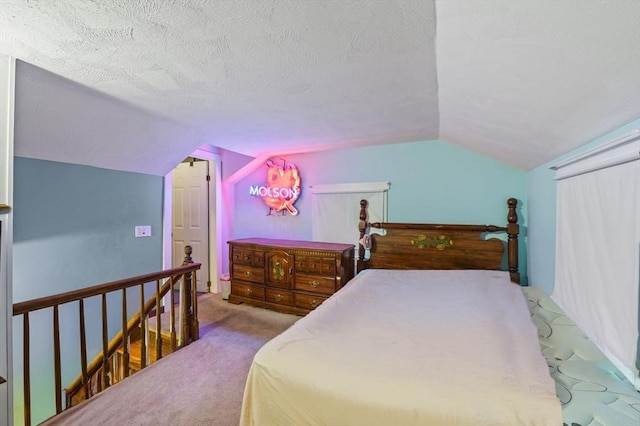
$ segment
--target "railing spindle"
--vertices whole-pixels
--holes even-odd
[[[178,346],[181,347],[186,345],[188,333],[188,313],[186,291],[187,293],[187,279],[186,274],[181,277],[180,281],[179,302],[179,315],[180,327],[178,341]]]
[[[127,309],[126,288],[122,288],[122,333],[123,355],[122,363],[123,371],[123,378],[129,377],[130,362],[129,347],[129,343],[127,321]]]
[[[193,318],[192,317],[192,294],[194,290],[192,283],[192,278],[193,276],[191,272],[187,272],[183,279],[185,292],[184,301],[185,303],[183,308],[184,314],[184,320],[183,324],[184,330],[184,339],[183,344],[188,345],[191,340],[192,331],[191,327]],[[192,251],[192,246],[186,244],[185,249],[185,256],[183,260],[183,266],[194,262],[191,257]]]
[[[82,381],[84,389],[85,395],[85,399],[87,399],[91,396],[89,390],[89,385],[87,375],[87,366],[86,343],[86,331],[85,326],[84,303],[84,299],[79,299],[79,311],[80,333],[80,340],[81,362],[81,367]]]
[[[172,352],[176,350],[176,341],[175,318],[175,291],[173,283],[169,291],[170,295],[170,330],[171,346]]]
[[[116,374],[119,370],[119,361],[117,356],[113,356],[109,359],[113,360],[111,362],[111,366],[110,366],[112,373],[112,384],[113,384],[117,383],[120,379]]]
[[[145,323],[146,315],[144,315],[144,307],[145,303],[144,294],[144,283],[140,285],[140,313],[145,317],[140,318],[140,354],[140,367],[141,369],[145,368],[147,363],[146,354],[147,350],[146,346]]]
[[[160,290],[160,281],[156,279],[156,360],[162,359],[162,341],[161,330],[160,297],[159,298]]]
[[[191,304],[192,308],[191,327],[191,341],[199,340],[199,326],[197,306],[197,296],[198,298],[197,290],[197,286],[196,271],[193,271],[192,276],[192,283],[191,288],[192,300]]]
[[[54,345],[54,359],[55,381],[55,392],[56,414],[60,413],[62,410],[62,391],[61,368],[61,364],[59,322],[59,314],[58,305],[53,305],[53,323]]]
[[[103,354],[102,373],[102,381],[106,390],[110,385],[110,366],[108,360],[108,324],[107,301],[106,293],[102,295],[102,350]]]
[[[146,350],[146,360],[145,358],[146,365],[150,365],[152,363],[151,358],[150,335],[149,336],[150,331],[149,322],[149,313],[140,319],[144,325],[144,333],[143,337]]]
[[[31,426],[31,414],[30,391],[30,351],[29,314],[27,311],[23,316],[23,377],[24,383],[23,387],[24,413],[24,422],[25,426]]]

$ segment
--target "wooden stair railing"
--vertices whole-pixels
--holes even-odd
[[[185,342],[184,337],[189,327],[183,327],[178,335],[178,339],[176,343],[175,320],[175,293],[170,291],[180,278],[170,277],[160,288],[127,323],[126,343],[122,331],[118,332],[108,344],[105,358],[103,349],[88,365],[86,371],[86,384],[81,373],[65,390],[66,403],[65,409],[93,396],[111,385],[120,381],[132,374],[132,370],[138,371],[155,361],[189,343],[189,338]],[[163,334],[161,318],[156,319],[156,329],[148,328],[148,319],[150,315],[160,311],[158,305],[159,301],[165,297],[168,292],[170,299],[169,307],[170,335]],[[159,335],[162,342],[168,337],[170,344],[168,351],[164,352],[165,344],[158,345],[158,339],[148,339],[149,332]],[[140,355],[133,358],[132,350],[135,343],[139,343],[139,351]]]
[[[179,267],[32,300],[13,304],[13,317],[23,315],[23,377],[24,425],[31,426],[30,339],[29,313],[41,309],[52,309],[53,354],[56,415],[62,412],[61,355],[60,339],[59,306],[74,302],[78,303],[80,331],[80,376],[66,390],[66,409],[79,400],[87,399],[128,376],[130,372],[129,360],[130,340],[135,333],[139,333],[140,341],[140,369],[147,365],[148,355],[148,317],[153,312],[156,317],[156,339],[155,343],[156,359],[162,358],[161,299],[169,293],[169,336],[172,350],[178,349],[199,338],[199,328],[197,312],[196,272],[202,265],[191,261],[192,246],[186,246],[184,264]],[[84,299],[101,295],[102,303],[102,351],[87,365]],[[107,333],[107,294],[121,290],[122,329],[110,342]],[[131,319],[127,319],[127,288],[140,286],[140,309]],[[179,293],[180,297],[179,311],[180,325],[176,343],[175,318],[175,294],[174,287],[180,283]],[[121,348],[123,377],[117,377],[112,367],[114,355]],[[154,295],[145,302],[144,285],[154,281],[156,285]]]

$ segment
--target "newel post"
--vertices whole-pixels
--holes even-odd
[[[196,277],[195,271],[193,272],[187,272],[184,277],[185,294],[184,301],[183,329],[183,336],[185,336],[185,345],[199,338],[199,325],[197,317],[197,300]],[[184,250],[185,254],[183,265],[185,266],[193,263],[192,255],[192,246],[186,245]]]

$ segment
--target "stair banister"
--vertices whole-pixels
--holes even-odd
[[[75,381],[82,385],[86,397],[92,396],[89,384],[96,372],[101,371],[97,392],[101,391],[103,384],[105,388],[111,385],[114,372],[109,361],[118,349],[120,343],[125,345],[124,353],[128,355],[129,337],[133,328],[140,327],[141,336],[144,340],[146,317],[154,308],[157,315],[158,336],[160,332],[160,298],[169,291],[171,300],[170,313],[171,328],[174,324],[173,286],[180,281],[181,295],[187,302],[180,307],[185,323],[179,337],[181,347],[198,338],[197,327],[197,295],[195,289],[195,272],[201,265],[191,260],[191,246],[185,246],[185,263],[179,267],[98,285],[14,304],[13,316],[23,316],[23,369],[24,425],[31,425],[30,338],[29,313],[38,310],[51,308],[53,312],[53,346],[56,415],[62,411],[62,396],[60,347],[59,312],[58,306],[72,302],[78,302],[78,309],[80,329],[81,377]],[[85,320],[84,311],[84,299],[95,296],[102,296],[102,351],[91,363],[87,365]],[[107,334],[107,311],[106,294],[122,290],[122,330],[109,342]],[[141,286],[141,310],[128,321],[126,311],[126,289],[137,285]],[[144,285],[156,281],[156,291],[149,301],[144,302]],[[175,328],[171,329],[172,349],[175,348]],[[129,375],[129,364],[124,367],[125,375]],[[146,346],[143,342],[141,348],[146,358]],[[146,366],[146,361],[141,359],[141,367]],[[67,393],[67,407],[71,399]],[[75,382],[67,390],[74,387]]]

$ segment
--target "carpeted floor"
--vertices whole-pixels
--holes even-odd
[[[244,305],[233,305],[221,299],[221,295],[207,294],[199,297],[200,340],[161,360],[113,387],[43,423],[47,425],[205,425],[238,426],[245,381],[253,357],[261,346],[296,322],[301,317]]]

